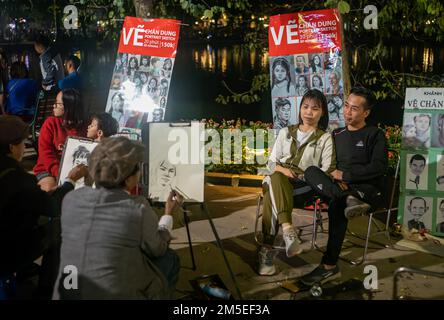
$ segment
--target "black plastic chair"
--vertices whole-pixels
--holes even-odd
[[[312,227],[312,232],[311,249],[317,248],[315,249],[321,250],[316,242],[318,231],[319,228],[321,233],[327,233],[323,226],[322,209],[322,203],[320,200],[320,198],[313,193],[311,187],[307,186],[302,186],[304,187],[293,189],[293,197],[297,196],[300,197],[308,197],[306,204],[313,206],[313,220],[312,224],[304,226],[300,226],[298,229],[298,236],[301,237],[303,230],[303,228],[308,226]],[[258,196],[257,201],[256,215],[255,222],[254,235],[256,243],[260,246],[264,245],[261,238],[261,233],[258,227],[261,217],[262,217],[261,208],[263,200],[263,195],[262,193]],[[273,245],[272,248],[274,249],[285,250],[285,247]],[[305,209],[305,205],[303,208]]]
[[[398,210],[397,203],[394,203],[395,195],[398,187],[400,160],[400,153],[395,150],[389,150],[389,153],[391,153],[396,157],[397,161],[394,178],[391,187],[389,184],[387,190],[390,194],[389,199],[385,198],[385,203],[383,203],[383,207],[378,208],[369,212],[365,214],[368,218],[367,232],[365,238],[349,230],[348,231],[351,235],[365,241],[364,249],[362,257],[358,259],[354,260],[349,260],[342,257],[340,258],[346,261],[353,265],[359,265],[365,262],[367,257],[368,246],[369,242],[370,242],[386,247],[393,247],[391,241],[389,225],[390,223],[391,213]],[[385,226],[382,230],[377,224],[374,216],[378,214],[386,214],[386,221]],[[384,244],[370,240],[369,238],[378,234],[384,234],[388,241],[388,244]],[[374,224],[378,230],[372,233],[372,224]]]

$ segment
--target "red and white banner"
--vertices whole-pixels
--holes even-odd
[[[127,53],[170,58],[174,58],[176,55],[180,29],[180,21],[169,19],[146,19],[131,17],[126,17],[124,23],[120,39],[118,51],[120,53]]]
[[[336,9],[328,9],[324,10],[310,11],[296,13],[271,16],[269,26],[269,56],[281,56],[300,53],[316,53],[321,51],[336,50],[341,49],[341,41],[339,15]]]
[[[343,103],[341,40],[339,15],[336,9],[329,9],[271,16],[269,27],[269,48],[272,107],[274,128],[278,130],[284,127],[298,123],[298,118],[299,107],[303,96],[308,90],[316,89],[325,94],[328,102],[329,116],[329,129],[345,125],[342,111]]]
[[[180,21],[168,19],[144,19],[126,16],[121,34],[118,51],[106,107],[106,112],[110,113],[119,123],[120,132],[135,133],[139,134],[143,125],[148,122],[159,122],[164,120],[168,96],[177,49],[180,29]]]

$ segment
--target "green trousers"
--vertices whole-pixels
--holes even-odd
[[[263,202],[262,225],[263,240],[265,244],[273,245],[276,236],[279,230],[279,226],[283,223],[292,223],[293,197],[293,191],[294,187],[290,182],[288,177],[279,172],[276,172],[271,175],[264,178],[263,185]]]

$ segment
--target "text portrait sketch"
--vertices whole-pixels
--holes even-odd
[[[415,229],[418,230],[424,229],[431,230],[432,224],[433,198],[425,197],[419,195],[417,196],[408,196],[405,198],[404,217],[404,225],[408,227],[409,230]]]
[[[171,190],[175,190],[184,197],[185,202],[203,203],[204,177],[204,162],[202,161],[201,152],[203,152],[203,143],[200,138],[204,131],[203,125],[197,122],[193,122],[190,124],[150,123],[149,128],[149,175],[148,198],[157,202],[165,202]]]
[[[72,168],[79,164],[83,164],[87,165],[88,160],[91,153],[94,149],[98,143],[91,140],[81,138],[69,137],[67,140],[61,162],[59,178],[59,185],[63,184],[64,181],[67,177]],[[88,183],[88,179],[81,178],[76,182],[75,189],[82,187],[85,185],[92,185],[92,183]]]

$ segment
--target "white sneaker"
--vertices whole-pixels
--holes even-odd
[[[370,205],[355,197],[351,195],[349,195],[346,200],[346,207],[344,211],[345,216],[348,220],[356,216],[364,215],[369,211],[370,207]]]
[[[275,274],[276,272],[276,268],[273,261],[276,254],[273,249],[269,249],[265,247],[261,247],[258,253],[258,273],[263,276],[270,276]]]
[[[286,252],[287,257],[292,257],[301,253],[302,253],[303,249],[300,246],[300,242],[299,238],[296,233],[292,228],[290,231],[286,232],[283,233],[283,237],[285,242]]]

